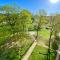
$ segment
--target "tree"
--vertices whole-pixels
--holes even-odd
[[[49,44],[49,50],[48,48],[49,60],[50,60],[50,52],[51,44],[50,46],[51,43],[52,35],[54,35],[56,39],[58,32],[59,34],[59,29],[60,25],[59,16],[57,15],[53,15],[51,16],[50,17],[50,31]],[[56,47],[54,49],[58,48],[55,40],[54,40],[52,44],[53,46],[54,47]],[[53,44],[54,42],[54,45]]]
[[[38,36],[38,32],[42,27],[43,26],[47,23],[46,14],[47,13],[43,10],[39,11],[39,14],[35,15],[35,21],[37,33],[36,38],[36,40]]]
[[[26,10],[22,10],[20,13],[20,24],[22,24],[21,28],[22,30],[20,31],[25,31],[25,33],[28,29],[30,23],[32,23],[31,16],[32,18],[32,14],[28,11]]]
[[[4,12],[1,14],[5,15],[4,20],[7,24],[11,26],[11,30],[13,34],[17,31],[14,31],[17,29],[14,28],[17,21],[18,17],[19,14],[17,13],[15,8],[13,6],[5,5],[6,6],[2,6],[0,9],[0,10]]]

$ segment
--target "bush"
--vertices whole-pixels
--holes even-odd
[[[57,42],[55,40],[52,44],[52,48],[55,50],[59,49],[58,48]]]

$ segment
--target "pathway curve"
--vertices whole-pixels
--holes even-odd
[[[21,60],[28,60],[28,59],[33,51],[33,50],[37,44],[37,42],[35,41],[26,53]]]

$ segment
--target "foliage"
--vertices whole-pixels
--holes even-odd
[[[49,34],[50,36],[50,40],[53,33],[54,33],[55,38],[56,37],[53,43],[53,49],[56,50],[58,46],[57,46],[59,43],[60,41],[58,36],[57,38],[57,34],[59,34],[60,30],[60,22],[59,18],[60,20],[60,15],[59,14],[50,16],[50,20],[48,23],[48,21],[45,10],[41,10],[37,13],[39,14],[33,15],[29,12],[29,11],[24,9],[20,10],[20,8],[12,6],[6,5],[5,6],[1,6],[0,9],[1,14],[0,15],[0,60],[17,60],[21,59],[26,52],[29,48],[33,42],[31,39],[31,37],[28,32],[30,31],[28,30],[33,30],[37,32],[36,37],[37,39],[37,37],[42,35],[44,39],[45,38],[49,38]],[[43,47],[39,46],[36,46],[31,56],[33,57],[30,57],[30,60],[43,60],[41,59],[46,60],[46,58],[44,57],[47,57],[40,54],[38,53],[41,52],[47,52],[47,49]],[[47,22],[49,25],[49,30],[47,30],[45,29]],[[53,54],[50,55],[53,56]],[[51,29],[51,33],[50,31]]]
[[[55,50],[59,49],[58,48],[57,42],[55,40],[52,44],[52,48]]]
[[[20,24],[22,24],[22,26],[20,26],[22,30],[26,30],[25,31],[28,29],[29,25],[30,23],[31,25],[32,19],[31,21],[32,14],[26,10],[22,10],[20,13]]]
[[[38,32],[42,27],[42,26],[46,25],[47,21],[45,14],[46,13],[42,10],[43,11],[39,11],[39,14],[35,15],[35,25],[37,34],[36,35],[36,39],[38,36]]]
[[[47,53],[47,49],[45,47],[39,46],[37,45],[33,51],[29,59],[30,60],[47,60],[47,56],[46,55],[42,55],[45,53]],[[54,54],[51,54],[51,60],[53,60],[53,58]],[[42,54],[40,54],[40,53],[44,53]]]

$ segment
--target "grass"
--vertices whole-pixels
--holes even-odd
[[[42,52],[40,53],[46,53],[46,51],[47,49],[41,46],[36,46],[31,55],[29,59],[30,60],[42,60],[46,59],[46,56],[44,56],[38,53]]]
[[[40,51],[42,53],[47,53],[47,49],[41,46],[39,46],[37,45],[33,51],[29,59],[30,60],[47,60],[47,56],[40,54],[39,55]],[[43,37],[42,38],[45,40],[42,40],[42,42],[47,39],[49,38],[50,32],[50,31],[44,28],[39,31],[39,35]],[[51,56],[52,56],[52,55],[51,54]]]
[[[39,54],[40,52],[44,54],[45,52],[46,54],[48,50],[47,49],[47,48],[40,46],[37,45],[33,51],[30,57],[29,56],[29,60],[47,60],[47,56],[45,55]],[[46,42],[46,39],[48,39],[50,34],[50,31],[44,28],[43,30],[42,28],[40,32],[39,30],[39,35],[42,36],[43,40],[44,39],[42,42],[44,42],[45,39]],[[54,53],[52,53],[51,52],[50,57],[51,55],[50,60],[54,60]]]
[[[18,60],[18,57],[15,57],[19,55],[16,55],[19,53],[17,52],[16,51],[16,46],[14,49],[14,47],[8,50],[7,48],[5,52],[3,47],[3,51],[1,52],[0,53],[3,54],[1,58],[0,56],[1,60],[5,59],[3,60]],[[44,53],[47,52],[47,49],[43,47],[39,46],[36,46],[32,54],[29,59],[30,60],[45,60],[46,58],[47,57],[40,54],[38,53],[40,52]],[[31,39],[27,39],[29,40],[26,40],[24,44],[23,45],[23,46],[20,50],[20,59],[21,59],[23,55],[24,55],[31,45],[32,43]],[[8,31],[6,30],[10,28],[2,27],[4,28],[0,28],[0,33],[1,31],[0,36],[0,41],[1,45],[3,41],[4,42],[5,38],[6,40],[5,36],[10,36],[11,35],[10,31]],[[41,29],[43,30],[39,31],[39,35],[40,35],[44,38],[48,38],[49,36],[49,31],[46,29]],[[5,30],[5,28],[6,28],[6,29]],[[23,42],[24,42],[24,41],[23,40]],[[11,52],[12,51],[14,52]],[[2,59],[2,57],[3,57],[3,58]],[[7,59],[7,57],[8,57],[8,58]]]
[[[39,35],[43,36],[42,37],[47,39],[48,37],[49,39],[50,31],[44,28],[43,30],[42,28],[40,32],[39,30]]]
[[[47,60],[47,56],[45,55],[40,54],[40,53],[44,53],[42,54],[47,53],[47,48],[40,46],[37,45],[33,51],[30,57],[29,56],[29,60]],[[54,54],[52,52],[51,56],[51,60],[54,60]]]

